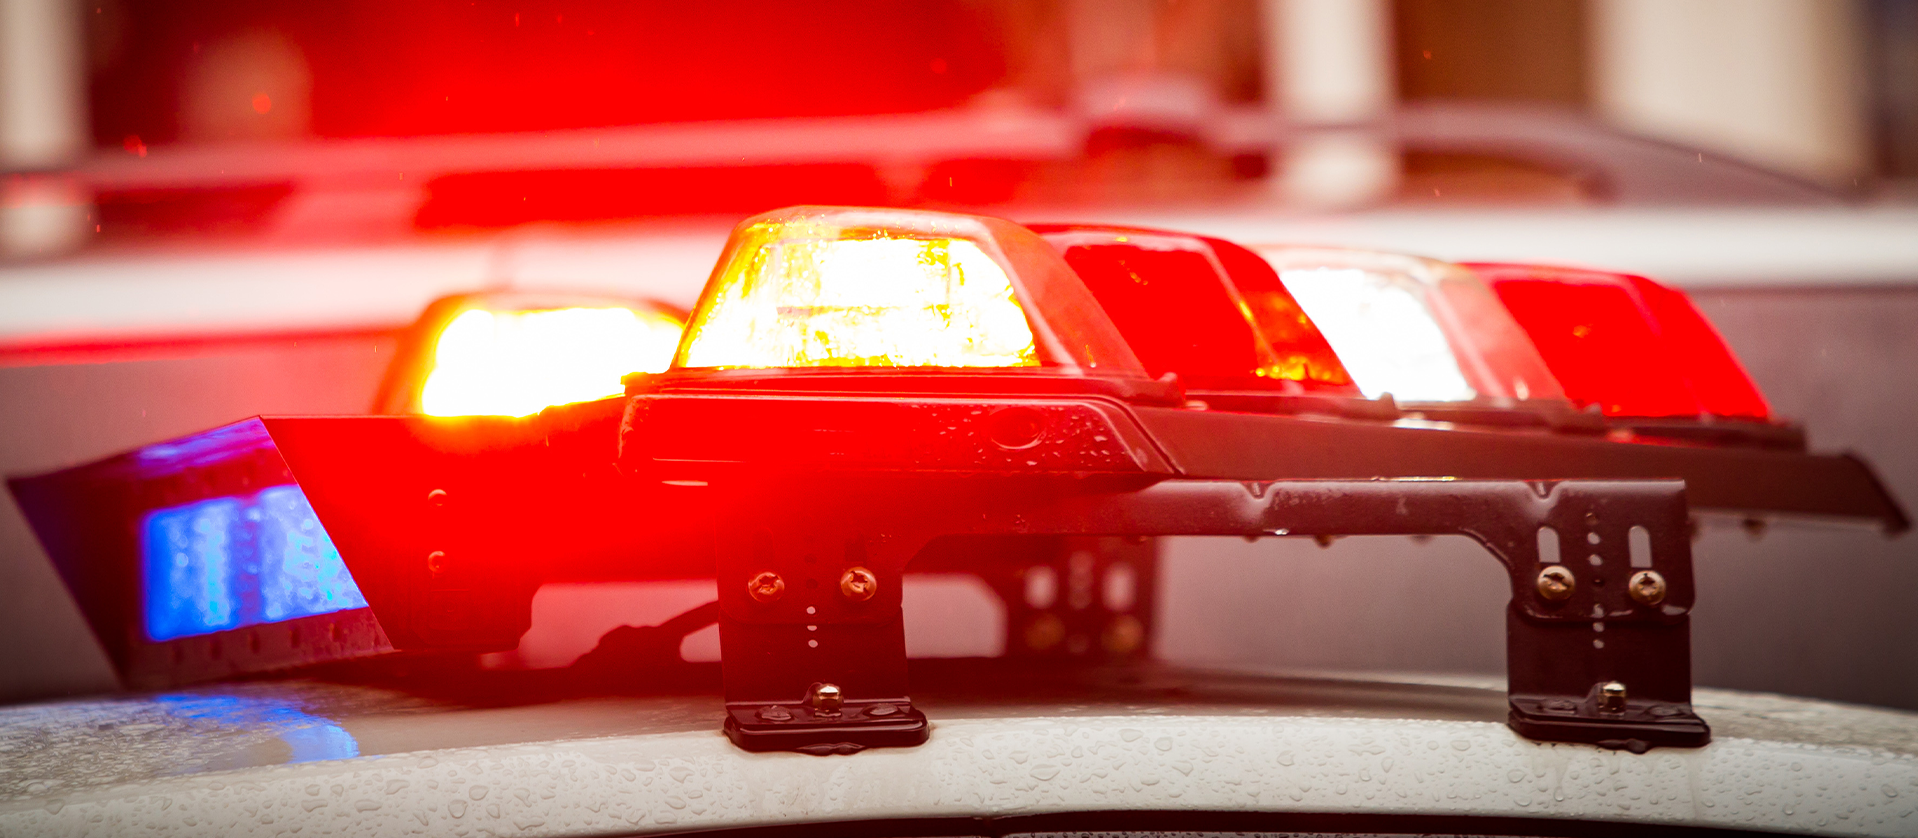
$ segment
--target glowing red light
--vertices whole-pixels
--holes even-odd
[[[1357,396],[1358,390],[1328,343],[1279,281],[1275,271],[1257,255],[1229,242],[1181,234],[1119,228],[1044,225],[1033,228],[1057,248],[1086,284],[1153,377],[1175,372],[1189,388],[1215,390],[1300,388],[1314,392]]]
[[[1468,266],[1484,277],[1531,338],[1571,399],[1581,406],[1596,405],[1607,416],[1640,417],[1716,417],[1764,420],[1771,414],[1764,399],[1713,327],[1700,315],[1685,295],[1643,277],[1597,271],[1522,265],[1476,264]]]

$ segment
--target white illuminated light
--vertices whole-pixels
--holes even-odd
[[[678,323],[666,317],[644,316],[627,308],[565,308],[541,310],[496,312],[473,308],[459,315],[443,329],[437,341],[434,366],[421,391],[421,411],[433,415],[530,415],[548,406],[598,399],[623,393],[622,377],[633,372],[661,372],[667,368],[681,332]]]
[[[1470,401],[1478,395],[1467,382],[1447,338],[1414,289],[1385,274],[1350,268],[1282,269],[1280,279],[1318,327],[1365,396],[1373,399],[1389,392],[1397,401]]]

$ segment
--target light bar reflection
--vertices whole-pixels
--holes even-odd
[[[225,496],[153,511],[146,516],[142,530],[145,597],[145,631],[151,640],[162,641],[368,606],[305,496],[296,485],[274,486],[249,496]]]

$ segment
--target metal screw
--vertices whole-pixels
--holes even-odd
[[[1566,600],[1571,596],[1576,586],[1575,578],[1569,570],[1561,566],[1554,565],[1541,569],[1536,582],[1536,589],[1543,599],[1555,602]]]
[[[871,599],[877,594],[878,580],[873,572],[863,567],[854,567],[845,571],[840,580],[840,592],[848,599],[854,602],[863,602]]]
[[[1041,613],[1029,623],[1024,633],[1024,637],[1027,647],[1034,651],[1046,651],[1056,646],[1065,639],[1066,629],[1062,620],[1056,615],[1049,613]]]
[[[813,686],[810,696],[810,703],[818,714],[837,714],[843,704],[843,695],[841,689],[836,685],[828,683],[820,683]]]
[[[1625,685],[1615,680],[1599,685],[1599,711],[1607,713],[1623,713],[1626,707],[1627,689]]]
[[[749,581],[747,588],[748,592],[752,599],[763,604],[769,604],[781,598],[785,589],[785,583],[779,575],[769,570],[758,574]]]
[[[1144,641],[1145,630],[1141,622],[1131,615],[1119,615],[1109,623],[1102,635],[1103,644],[1109,653],[1118,656],[1128,655],[1139,649]]]
[[[1631,598],[1642,605],[1651,606],[1664,601],[1668,590],[1666,581],[1658,572],[1650,570],[1641,570],[1633,575],[1628,584],[1628,592]]]

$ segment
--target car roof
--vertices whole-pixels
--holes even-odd
[[[1545,831],[1564,820],[1777,831],[1910,835],[1918,818],[1918,715],[1771,695],[1700,689],[1693,700],[1714,722],[1716,741],[1698,749],[1661,748],[1643,754],[1526,740],[1505,727],[1503,684],[1496,679],[1416,677],[1324,678],[1164,669],[1007,680],[1002,667],[952,665],[915,684],[918,700],[937,720],[927,745],[829,757],[741,752],[713,728],[723,704],[717,694],[607,695],[510,690],[464,694],[307,680],[266,680],[0,709],[0,833],[133,832],[168,823],[220,834],[432,834],[511,830],[550,835],[667,832],[858,821],[968,819],[1117,811],[1326,816],[1481,819],[1509,834]]]

